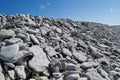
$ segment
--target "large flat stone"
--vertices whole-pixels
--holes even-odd
[[[4,46],[2,47],[0,51],[0,59],[7,61],[11,60],[14,56],[18,54],[19,49],[19,45],[17,44],[12,44],[14,45]]]
[[[30,50],[33,54],[34,56],[33,57],[29,62],[29,67],[31,67],[34,71],[38,72],[42,72],[45,68],[46,67],[48,67],[49,61],[46,56],[46,55],[43,51],[43,49],[36,45],[32,47],[31,46]]]

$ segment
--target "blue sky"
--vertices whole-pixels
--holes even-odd
[[[98,22],[107,24],[112,25],[116,25],[120,24],[120,0],[0,0],[0,13],[4,14],[8,14],[11,15],[19,13],[24,14],[28,14],[44,16],[48,17],[59,18],[68,18],[73,20],[82,21]]]

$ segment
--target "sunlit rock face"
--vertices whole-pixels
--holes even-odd
[[[113,29],[108,25],[102,24],[100,23],[73,21],[69,19],[56,19],[39,16],[26,15],[22,14],[10,15],[6,15],[0,14],[0,80],[119,80],[120,78],[120,35],[118,31]]]

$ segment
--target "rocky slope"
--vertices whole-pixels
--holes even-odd
[[[74,21],[67,19],[55,19],[51,18],[51,19],[45,17],[28,15],[19,14],[13,15],[5,15],[1,14],[0,17],[0,80],[120,80],[120,35],[114,30],[109,27],[109,25],[99,24],[101,23],[84,22]]]

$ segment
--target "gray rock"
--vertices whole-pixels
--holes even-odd
[[[108,73],[102,69],[98,68],[97,70],[99,74],[100,73],[101,76],[108,80],[110,80]]]
[[[16,78],[15,71],[14,70],[10,70],[8,71],[9,77],[13,80],[17,79]]]
[[[71,63],[65,63],[66,69],[64,70],[75,70],[76,69],[76,65]]]
[[[40,80],[49,80],[48,77],[44,76],[40,76]],[[35,80],[36,80],[36,79],[35,78]]]
[[[20,79],[26,79],[25,66],[21,65],[19,66],[17,66],[15,67],[15,71],[17,75]]]
[[[15,36],[15,32],[13,30],[9,29],[10,30],[1,30],[0,33],[0,38],[4,38],[2,39],[6,38],[10,38],[14,36]]]
[[[0,73],[0,80],[5,80],[5,77],[3,73],[1,71]]]
[[[77,80],[88,80],[88,78],[86,77],[81,77]]]
[[[56,28],[55,30],[56,32],[61,34],[62,32],[63,31],[59,28]]]
[[[65,80],[77,80],[81,77],[80,76],[79,74],[71,74],[67,76],[66,75]]]
[[[2,72],[3,71],[2,64],[0,64],[0,72]]]
[[[84,68],[89,68],[98,66],[99,64],[95,62],[85,62],[81,64],[81,67]]]
[[[30,49],[30,50],[33,54],[34,56],[33,57],[29,62],[29,67],[33,69],[33,70],[37,72],[41,72],[46,68],[44,67],[48,67],[49,61],[46,56],[46,55],[43,51],[43,49],[36,45],[34,47],[33,45]]]
[[[23,44],[23,40],[22,40],[19,38],[12,38],[8,40],[6,40],[6,45],[9,45],[17,43],[20,45]]]
[[[56,53],[55,49],[50,46],[47,46],[47,48],[46,46],[44,50],[47,54],[48,55],[51,57],[55,55],[56,55]]]
[[[17,53],[11,61],[13,63],[14,63],[18,62],[22,60],[26,57],[28,56],[32,56],[32,55],[29,51],[24,50],[18,51],[18,55]]]
[[[87,46],[83,40],[79,40],[78,42],[79,46],[85,48],[83,49],[87,49]]]
[[[101,76],[97,71],[96,69],[88,69],[86,74],[90,80],[107,80]]]
[[[84,56],[82,52],[79,52],[79,53],[74,50],[73,52],[73,56],[80,62],[83,62],[87,60],[87,57],[85,55]]]
[[[65,48],[62,48],[62,52],[63,54],[68,56],[72,56],[72,54],[69,49]]]
[[[36,35],[36,37],[40,42],[45,43],[45,41],[46,41],[44,37],[41,37],[41,35]]]
[[[12,63],[4,62],[4,64],[12,68],[15,68],[15,65]]]
[[[52,73],[52,75],[56,78],[60,78],[62,75],[62,73],[54,73],[56,72]]]
[[[39,45],[40,44],[38,39],[32,34],[30,36],[31,39],[34,43]]]
[[[93,57],[97,57],[97,58],[101,57],[101,55],[98,51],[97,48],[96,48],[91,45],[89,45],[90,52]]]
[[[14,45],[4,46],[2,47],[0,53],[0,58],[3,60],[7,61],[11,60],[14,56],[18,54],[19,46],[18,44],[12,44]]]
[[[40,31],[42,35],[46,35],[50,30],[50,29],[44,26],[43,25],[40,29]]]
[[[26,28],[27,33],[32,34],[36,34],[38,32],[35,30]]]

